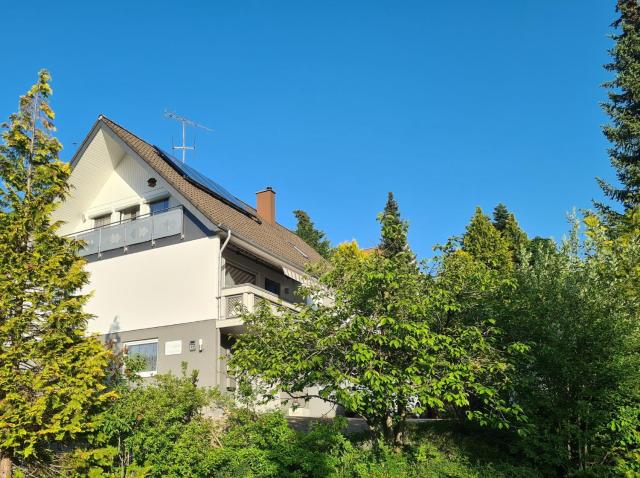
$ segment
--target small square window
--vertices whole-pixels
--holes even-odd
[[[169,198],[166,198],[154,201],[149,204],[150,208],[150,213],[152,214],[164,211],[168,209],[169,207]]]
[[[157,339],[128,342],[124,344],[126,355],[130,358],[137,357],[143,360],[143,364],[142,369],[138,372],[140,376],[145,377],[154,376],[157,372],[157,365],[158,343]]]
[[[107,213],[109,214],[104,214],[93,218],[95,228],[102,227],[111,223],[111,213]]]

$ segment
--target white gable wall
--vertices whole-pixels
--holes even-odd
[[[82,161],[78,162],[71,175],[70,182],[71,186],[70,195],[54,214],[54,218],[65,223],[60,230],[61,234],[66,234],[84,229],[92,226],[86,226],[83,216],[93,200],[96,192],[101,189],[124,153],[120,147],[100,129],[96,134],[82,154]]]
[[[103,334],[119,331],[128,331],[212,319],[216,318],[219,268],[218,255],[220,244],[219,237],[212,236],[95,261],[85,265],[91,279],[84,292],[93,294],[86,307],[86,311],[96,316],[89,321],[88,331]],[[170,207],[185,205],[207,228],[214,229],[213,224],[191,205],[145,162],[132,152],[107,129],[99,128],[79,156],[70,179],[72,186],[70,197],[55,212],[54,219],[65,222],[59,233],[68,234],[94,228],[93,217],[111,212],[113,222],[119,220],[118,211],[139,204],[141,214],[148,213],[150,201],[170,196]],[[156,179],[156,187],[150,187],[147,180],[152,177]]]

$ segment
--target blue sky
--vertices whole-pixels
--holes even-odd
[[[161,116],[167,107],[215,129],[213,133],[197,132],[197,153],[188,157],[189,164],[210,176],[241,198],[253,203],[255,191],[269,184],[277,191],[278,220],[293,228],[292,209],[305,209],[334,242],[356,238],[364,247],[377,244],[379,231],[375,218],[384,205],[387,191],[395,191],[403,214],[411,223],[410,241],[421,256],[430,255],[432,246],[462,232],[476,205],[489,212],[498,201],[506,203],[530,235],[561,237],[567,228],[566,213],[573,208],[590,208],[592,199],[602,197],[593,177],[613,178],[600,126],[607,121],[599,106],[605,95],[599,85],[609,76],[601,67],[607,60],[609,26],[614,17],[614,0],[390,1],[241,1],[125,2],[10,2],[2,6],[3,57],[0,78],[0,119],[16,109],[17,97],[33,83],[38,69],[46,66],[54,76],[54,107],[65,158],[69,159],[101,112],[152,143],[165,148],[179,137],[179,125]]]

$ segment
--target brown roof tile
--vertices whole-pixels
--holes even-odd
[[[272,225],[251,217],[231,206],[202,187],[188,180],[166,161],[158,148],[146,142],[108,118],[101,116],[99,120],[103,122],[116,135],[156,171],[173,187],[193,204],[201,213],[215,224],[221,224],[225,228],[231,229],[232,234],[253,243],[262,249],[302,269],[307,262],[322,261],[321,256],[294,233],[279,224]]]

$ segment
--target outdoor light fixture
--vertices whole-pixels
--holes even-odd
[[[155,177],[152,177],[147,180],[148,187],[155,187],[157,183],[157,181]]]

